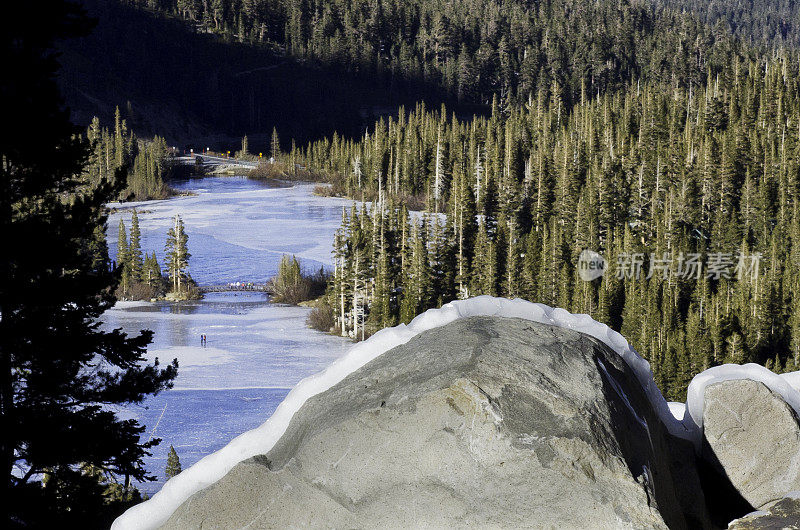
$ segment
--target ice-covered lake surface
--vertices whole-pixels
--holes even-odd
[[[166,362],[178,357],[180,368],[174,389],[149,399],[143,406],[128,407],[120,414],[138,419],[147,429],[145,439],[153,435],[163,440],[146,460],[147,470],[158,477],[158,481],[138,486],[152,496],[165,481],[164,472],[169,445],[174,445],[185,468],[228,443],[234,437],[265,422],[292,387],[309,374],[316,373],[347,351],[351,342],[311,330],[304,325],[309,309],[271,304],[263,293],[234,293],[210,293],[202,301],[177,303],[121,302],[103,316],[104,325],[134,334],[145,328],[155,331],[147,356]],[[108,237],[111,256],[116,256],[117,227],[121,216],[130,229],[130,208],[136,206],[139,215],[143,251],[155,251],[162,266],[166,233],[176,212],[182,216],[189,238],[190,272],[199,284],[222,284],[235,281],[263,282],[275,274],[281,255],[294,253],[309,270],[330,265],[332,236],[340,224],[342,207],[352,204],[345,200],[315,198],[312,185],[277,187],[239,177],[207,177],[172,184],[181,191],[193,191],[194,196],[119,205],[109,219]],[[207,335],[207,345],[200,345],[200,334]]]
[[[351,206],[352,202],[342,199],[322,198],[312,195],[314,184],[302,184],[286,187],[272,185],[265,181],[255,181],[240,177],[208,177],[174,182],[170,184],[179,191],[192,192],[195,196],[177,197],[160,201],[136,202],[112,205],[116,211],[109,217],[108,240],[111,256],[116,256],[116,241],[120,216],[130,230],[131,209],[135,207],[139,215],[143,252],[155,251],[162,267],[167,230],[172,226],[174,214],[181,214],[189,238],[190,274],[200,284],[217,284],[232,281],[264,281],[275,274],[280,257],[284,254],[294,254],[310,269],[331,264],[332,236],[341,223],[342,208]]]

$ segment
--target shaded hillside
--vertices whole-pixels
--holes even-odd
[[[589,94],[624,89],[631,80],[656,81],[665,86],[703,84],[708,70],[715,74],[736,58],[749,53],[725,31],[714,31],[690,14],[659,8],[647,0],[586,1],[582,0],[467,0],[456,2],[437,0],[293,0],[282,2],[269,0],[196,2],[185,0],[125,0],[130,4],[155,9],[183,19],[200,30],[243,41],[278,46],[291,56],[342,71],[367,73],[384,86],[391,86],[399,75],[431,84],[460,101],[488,105],[496,95],[506,105],[526,101],[531,94],[548,90],[569,105],[580,100],[582,91]],[[418,100],[429,94],[417,92]]]
[[[171,145],[210,141],[215,148],[237,146],[241,136],[248,133],[252,149],[266,149],[269,138],[255,134],[271,131],[275,125],[284,139],[295,138],[299,143],[335,131],[345,135],[357,134],[379,114],[393,112],[403,101],[402,94],[423,89],[418,86],[397,86],[392,89],[380,89],[366,78],[303,65],[265,47],[230,42],[197,32],[183,21],[120,5],[114,1],[85,0],[84,4],[98,23],[91,35],[80,40],[62,44],[61,87],[76,122],[87,126],[95,114],[107,123],[113,120],[115,106],[119,105],[130,127],[143,136],[163,135]]]
[[[754,59],[758,52],[742,44],[732,34],[763,46],[800,45],[797,1],[785,0],[764,6],[734,0],[696,5],[685,0],[600,2],[496,0],[449,3],[432,0],[377,0],[369,3],[350,0],[288,2],[219,0],[212,2],[165,0],[82,0],[99,22],[92,36],[65,47],[63,87],[79,121],[86,125],[93,114],[110,121],[114,106],[121,105],[130,125],[145,134],[164,134],[168,141],[206,140],[212,134],[230,137],[227,142],[210,142],[218,147],[235,145],[242,134],[250,134],[252,148],[265,148],[269,138],[257,135],[277,126],[282,138],[295,138],[300,142],[337,132],[348,137],[360,133],[376,114],[390,114],[400,105],[424,100],[431,106],[444,101],[479,106],[459,109],[471,114],[497,97],[504,108],[527,100],[532,93],[559,97],[568,108],[585,95],[625,89],[635,79],[670,87],[702,86],[710,73],[715,76],[736,60]]]

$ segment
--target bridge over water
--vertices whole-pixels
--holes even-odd
[[[219,156],[203,153],[195,153],[190,156],[176,156],[175,160],[180,163],[188,165],[195,165],[200,158],[204,167],[208,168],[229,167],[236,167],[252,169],[258,167],[259,161],[237,159],[232,157]]]
[[[198,287],[201,293],[220,292],[263,292],[269,294],[273,294],[273,290],[271,285],[267,283],[239,282],[233,282],[228,284],[204,285]]]

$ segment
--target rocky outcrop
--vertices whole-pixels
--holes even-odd
[[[765,530],[796,529],[800,528],[800,492],[795,492],[795,495],[789,495],[772,504],[768,509],[757,511],[735,520],[730,523],[729,529],[734,530]]]
[[[573,331],[513,318],[471,317],[420,334],[405,344],[383,354],[326,391],[309,399],[292,419],[280,440],[267,454],[241,462],[215,484],[193,495],[169,518],[166,528],[227,527],[269,528],[302,526],[350,527],[471,526],[558,528],[702,528],[710,525],[690,443],[671,437],[628,365],[603,342]]]
[[[703,413],[703,457],[719,473],[726,477],[735,491],[754,508],[761,508],[783,497],[788,491],[800,490],[800,430],[797,415],[781,396],[760,382],[744,379],[739,379],[710,384],[705,390]]]

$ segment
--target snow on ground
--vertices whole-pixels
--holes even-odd
[[[192,196],[175,197],[164,200],[108,204],[112,211],[109,217],[107,234],[110,256],[116,257],[118,228],[120,217],[129,231],[132,208],[136,208],[139,216],[142,252],[156,252],[160,265],[164,266],[164,246],[167,232],[173,223],[174,215],[181,214],[189,239],[190,273],[199,284],[204,285],[243,281],[263,282],[277,273],[277,266],[283,254],[294,254],[308,271],[331,267],[333,234],[341,226],[342,210],[362,205],[349,199],[313,196],[314,184],[298,184],[287,187],[278,187],[241,177],[205,177],[170,183],[179,191],[196,193]],[[412,217],[418,220],[422,217],[422,212],[412,212]],[[438,214],[439,220],[444,223],[445,214]]]
[[[106,329],[120,328],[135,336],[142,328],[155,331],[147,356],[151,360],[156,357],[164,364],[178,357],[180,368],[174,389],[148,398],[143,405],[131,405],[118,411],[123,416],[137,419],[147,430],[147,435],[164,439],[145,460],[145,469],[159,480],[135,485],[151,496],[163,485],[167,450],[174,445],[185,468],[220,448],[236,436],[263,423],[295,384],[305,377],[319,371],[347,350],[350,341],[307,329],[305,322],[310,309],[270,304],[264,293],[209,293],[200,301],[174,303],[160,302],[119,302],[101,318]],[[182,215],[189,236],[190,272],[200,284],[224,284],[235,281],[264,282],[276,272],[282,253],[296,254],[308,270],[330,265],[333,235],[340,225],[342,207],[351,207],[352,201],[314,197],[311,184],[280,187],[240,177],[209,177],[171,182],[180,191],[194,194],[160,201],[113,204],[107,232],[111,257],[115,256],[119,219],[123,219],[129,231],[132,208],[138,209],[143,252],[156,252],[162,266],[165,238],[175,213]],[[201,333],[209,338],[205,348],[199,343]]]
[[[304,324],[310,309],[270,304],[264,293],[210,293],[201,301],[175,303],[165,302],[134,304],[118,304],[102,316],[105,329],[118,328],[135,335],[142,329],[154,330],[153,344],[147,350],[147,359],[157,358],[164,364],[178,357],[180,367],[174,389],[149,397],[143,405],[132,404],[117,410],[121,417],[135,419],[146,428],[145,439],[152,436],[164,440],[143,460],[148,473],[157,477],[155,482],[136,483],[136,487],[149,495],[154,495],[166,481],[164,474],[169,447],[173,444],[186,468],[227,444],[234,437],[261,424],[269,417],[291,388],[303,378],[319,371],[344,354],[352,343],[348,340],[311,330]],[[199,336],[207,335],[207,345],[202,347]]]
[[[114,307],[103,315],[104,329],[122,328],[126,333],[135,335],[142,329],[154,330],[153,343],[148,347],[147,358],[152,361],[156,356],[162,364],[177,358],[180,366],[175,389],[186,390],[260,388],[291,388],[304,377],[321,369],[346,352],[350,341],[309,329],[305,322],[311,309],[270,304],[264,294],[246,292],[210,294],[201,301],[178,303],[158,302],[135,306]],[[207,345],[200,344],[200,334],[207,336]]]
[[[155,357],[164,360],[178,358],[180,368],[194,366],[205,366],[222,365],[231,362],[234,358],[231,352],[218,348],[199,346],[186,346],[184,347],[174,347],[162,349],[148,349],[147,353],[147,357],[151,362]]]
[[[678,421],[683,421],[686,411],[686,404],[679,402],[668,402],[668,404],[670,411],[673,415]]]

